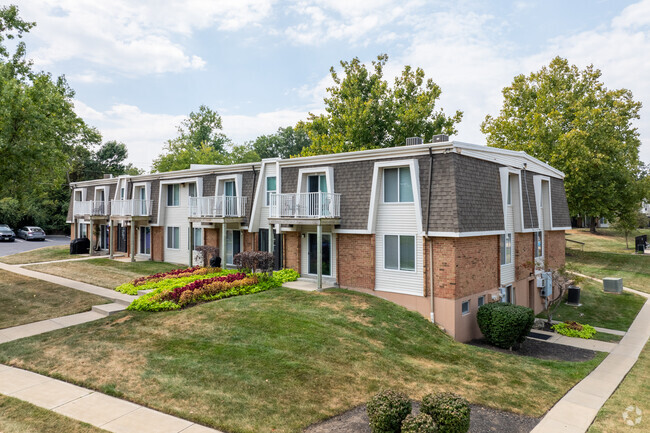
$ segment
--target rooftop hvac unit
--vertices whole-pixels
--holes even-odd
[[[449,140],[449,136],[445,134],[437,134],[439,135],[435,135],[432,137],[432,141],[433,143],[448,142]]]
[[[410,138],[406,138],[406,146],[415,145],[423,144],[423,139],[420,137],[408,137]]]

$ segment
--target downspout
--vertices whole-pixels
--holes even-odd
[[[252,212],[253,203],[255,198],[257,182],[256,180],[257,174],[256,170],[254,165],[251,166],[254,175],[253,184],[253,188],[251,194],[251,210]],[[250,234],[250,217],[249,215],[248,220],[249,232]],[[256,250],[256,248],[253,244],[253,250]],[[259,235],[259,230],[258,232],[258,237]],[[242,188],[243,190],[243,186],[242,184]]]
[[[425,239],[429,240],[429,266],[430,300],[430,309],[431,307],[430,318],[431,322],[435,324],[434,305],[434,280],[433,273],[434,271],[433,246],[428,234],[429,233],[431,209],[432,171],[433,173],[433,153],[431,148],[429,148],[430,163],[429,168],[428,193],[427,208],[427,214],[425,234]]]

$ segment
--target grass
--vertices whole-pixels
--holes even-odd
[[[588,431],[590,433],[618,433],[647,431],[650,423],[650,343],[647,343],[637,362],[614,393],[599,412],[594,422]],[[626,426],[622,415],[628,406],[636,406],[643,411],[641,423],[634,426]]]
[[[182,265],[159,262],[148,261],[132,262],[134,263],[107,259],[90,259],[92,260],[51,263],[26,266],[26,268],[83,282],[96,285],[102,287],[113,289],[119,285],[126,283],[135,278],[142,276],[168,271],[174,269],[183,268]]]
[[[622,277],[624,286],[632,288],[646,293],[650,293],[650,256],[646,255],[624,255],[601,252],[583,252],[567,249],[567,269],[571,270],[600,279],[608,277]]]
[[[375,297],[345,290],[335,290],[318,293],[279,288],[258,294],[232,298],[178,311],[159,313],[125,312],[96,322],[0,345],[0,362],[25,368],[115,395],[184,418],[230,432],[298,432],[308,425],[328,418],[363,403],[380,389],[388,387],[403,391],[417,399],[432,391],[454,391],[467,397],[471,402],[527,415],[540,416],[602,360],[604,355],[583,363],[547,361],[506,354],[457,343],[420,315]]]
[[[91,306],[109,302],[101,297],[61,286],[47,282],[0,270],[0,316],[0,329],[90,310]]]
[[[39,407],[34,405],[8,396],[0,395],[0,431],[4,433],[58,433],[62,432],[71,433],[101,433],[107,431],[87,424]]]
[[[566,232],[566,238],[568,239],[585,243],[584,248],[584,252],[609,252],[627,254],[634,254],[634,238],[639,235],[646,234],[650,235],[650,229],[641,229],[632,233],[628,236],[629,248],[627,248],[625,238],[623,234],[611,228],[599,228],[596,234],[589,233],[589,229],[576,229]],[[572,249],[579,250],[583,249],[580,245],[570,242],[567,242],[567,247]]]
[[[0,257],[0,262],[13,265],[18,264],[36,263],[84,257],[88,255],[70,255],[69,252],[70,251],[69,246],[63,245],[53,246],[44,247],[24,252],[2,257]]]
[[[617,343],[624,337],[617,335],[607,333],[597,332],[596,333],[592,338],[593,340],[597,340],[607,342],[612,342]]]
[[[558,307],[553,316],[553,320],[566,321],[574,321],[584,324],[622,331],[626,332],[645,302],[645,298],[631,293],[613,294],[604,292],[600,283],[585,279],[578,284],[581,288],[581,307],[568,306],[564,301]],[[545,313],[541,313],[537,316],[546,318]]]

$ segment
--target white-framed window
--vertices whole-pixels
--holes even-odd
[[[470,302],[468,299],[467,301],[463,301],[461,305],[461,312],[463,316],[469,314],[470,310]]]
[[[391,168],[385,168],[383,171],[383,187],[384,191],[383,196],[384,203],[413,202],[413,190],[411,180],[410,167]]]
[[[79,226],[79,237],[81,238],[88,237],[88,224],[80,223]]]
[[[168,184],[167,187],[167,206],[180,206],[180,184]]]
[[[203,238],[203,229],[201,228],[194,228],[192,229],[193,233],[193,243],[194,241],[193,247],[195,248],[199,246],[202,246]],[[189,245],[190,238],[188,235],[188,249],[190,248],[190,243]],[[188,233],[189,235],[189,227],[188,229]]]
[[[125,200],[126,198],[126,191],[125,187],[121,187],[120,190],[120,200]]]
[[[538,231],[534,233],[534,244],[535,258],[543,257],[543,249],[544,238],[543,231]]]
[[[241,251],[241,232],[238,230],[226,230],[226,265],[233,265],[233,257]]]
[[[485,304],[485,295],[481,295],[483,296],[479,296],[477,302],[479,308]]]
[[[505,292],[506,296],[505,298],[505,302],[513,304],[516,304],[516,300],[515,291],[514,287],[512,285],[508,285],[507,287],[506,285]]]
[[[74,201],[82,201],[83,199],[83,192],[80,190],[78,190],[74,192]]]
[[[507,265],[512,263],[512,233],[507,233],[500,236],[501,261],[501,265]]]
[[[266,177],[266,206],[270,206],[270,197],[271,193],[276,193],[277,191],[277,181],[275,176],[270,176]]]
[[[388,270],[415,271],[415,257],[416,253],[415,242],[415,236],[409,235],[384,235],[384,268]]]
[[[188,196],[191,197],[197,197],[197,187],[196,183],[192,182],[191,181],[188,185]]]
[[[180,249],[180,227],[167,227],[167,242],[166,244],[168,249]]]

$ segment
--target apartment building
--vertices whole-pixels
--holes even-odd
[[[74,236],[91,236],[98,248],[156,260],[191,265],[193,248],[201,244],[217,246],[226,267],[232,264],[233,255],[246,250],[273,251],[276,268],[291,267],[324,287],[339,286],[376,295],[419,312],[437,323],[458,340],[465,341],[481,335],[476,324],[476,311],[481,304],[503,300],[541,310],[543,301],[534,276],[541,267],[558,268],[564,265],[564,230],[571,228],[563,181],[564,174],[527,154],[443,139],[439,142],[347,153],[286,159],[267,159],[257,163],[226,166],[194,166],[188,170],[139,176],[125,176],[74,183],[68,218]]]

